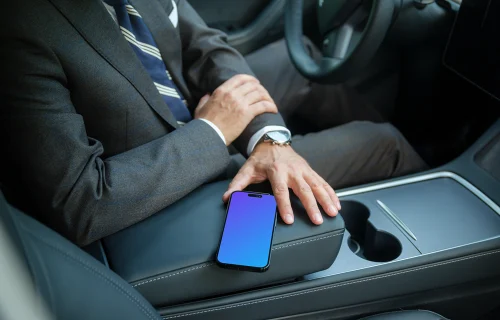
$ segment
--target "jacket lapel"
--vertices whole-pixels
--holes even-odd
[[[131,83],[158,115],[162,118],[174,128],[178,127],[176,120],[153,84],[149,75],[142,65],[140,61],[117,27],[115,23],[100,0],[50,0],[69,21],[89,44],[106,60]]]
[[[182,45],[179,32],[169,19],[169,14],[173,11],[173,6],[171,0],[160,1],[142,0],[129,0],[129,2],[141,15],[145,23],[151,32],[166,65],[175,83],[187,101],[191,101],[191,96],[182,75]]]

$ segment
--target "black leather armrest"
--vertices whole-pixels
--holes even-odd
[[[184,302],[236,292],[276,282],[289,280],[307,274],[328,268],[333,263],[341,245],[344,229],[344,223],[341,217],[330,218],[324,215],[324,223],[320,226],[313,225],[309,220],[302,206],[296,198],[292,199],[295,215],[295,223],[290,226],[278,221],[273,242],[271,261],[268,271],[262,273],[228,270],[218,267],[214,261],[222,231],[226,212],[220,197],[227,188],[228,182],[224,181],[203,186],[186,197],[142,222],[107,238],[103,242],[110,267],[123,278],[128,281],[155,306],[166,306]]]

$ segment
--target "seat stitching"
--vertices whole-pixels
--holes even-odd
[[[167,316],[163,317],[164,320],[169,319],[182,318],[180,317],[190,316],[228,309],[256,304],[271,301],[312,293],[353,284],[361,283],[384,278],[426,269],[467,260],[498,253],[500,252],[499,250],[489,252],[465,257],[448,261],[436,263],[431,265],[391,273],[367,278],[366,279],[349,281],[343,283],[324,286],[324,287],[315,289],[307,290],[299,293],[287,294],[281,296],[264,299],[261,300],[236,304],[224,307],[218,307],[201,311],[187,313],[171,316]]]
[[[133,285],[134,288],[139,286],[160,280],[172,277],[189,272],[207,267],[215,264],[214,262],[210,262],[191,268],[168,275],[164,275],[151,279],[143,281]],[[291,244],[283,245],[272,248],[272,251],[279,250],[285,248],[316,241],[334,237],[345,234],[343,232],[339,234],[330,235],[317,238],[311,239]]]
[[[298,245],[321,240],[338,236],[345,234],[343,232],[337,234],[325,236],[323,237],[311,239],[295,243],[278,246],[274,248],[272,248],[272,251],[281,249]]]
[[[136,287],[149,283],[163,279],[175,276],[181,274],[190,272],[195,270],[204,268],[210,266],[214,264],[213,262],[209,263],[208,263],[195,267],[182,271],[177,272],[169,275],[164,275],[156,278],[143,281],[133,285],[133,287]]]
[[[101,278],[108,283],[117,291],[121,293],[136,305],[149,319],[153,320],[157,319],[157,315],[151,313],[144,304],[134,297],[124,288],[120,285],[116,283],[105,275],[88,264],[84,261],[65,252],[61,249],[50,244],[26,228],[22,227],[26,232],[51,249],[62,254],[65,259],[75,262],[77,262],[87,270]]]

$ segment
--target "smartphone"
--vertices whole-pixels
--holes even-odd
[[[276,223],[277,210],[274,196],[264,193],[237,191],[232,193],[228,203],[225,223],[216,259],[218,265],[225,268],[258,272],[264,272],[269,268],[270,262],[270,256],[273,236]]]

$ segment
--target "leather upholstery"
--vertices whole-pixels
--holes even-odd
[[[283,224],[279,218],[275,232],[271,257],[270,267],[265,273],[255,273],[222,269],[214,263],[215,256],[222,233],[226,212],[220,196],[227,188],[228,182],[222,181],[203,186],[179,201],[142,222],[112,236],[105,238],[103,242],[109,263],[112,269],[130,283],[155,306],[166,306],[248,289],[276,282],[292,280],[298,277],[330,267],[338,254],[343,237],[344,223],[341,217],[329,218],[324,214],[324,223],[317,227],[311,223],[297,198],[292,198],[292,205],[296,216],[294,224],[290,226]],[[267,192],[268,185],[264,184],[252,188]]]
[[[430,311],[420,310],[410,310],[406,311],[401,311],[384,313],[360,319],[361,320],[442,320],[447,319],[438,314]]]
[[[122,319],[139,320],[152,320],[161,319],[155,309],[135,290],[126,282],[82,250],[55,232],[7,204],[4,198],[0,193],[0,222],[5,225],[18,250],[22,253],[37,290],[45,300],[47,305],[57,319],[88,320]]]

